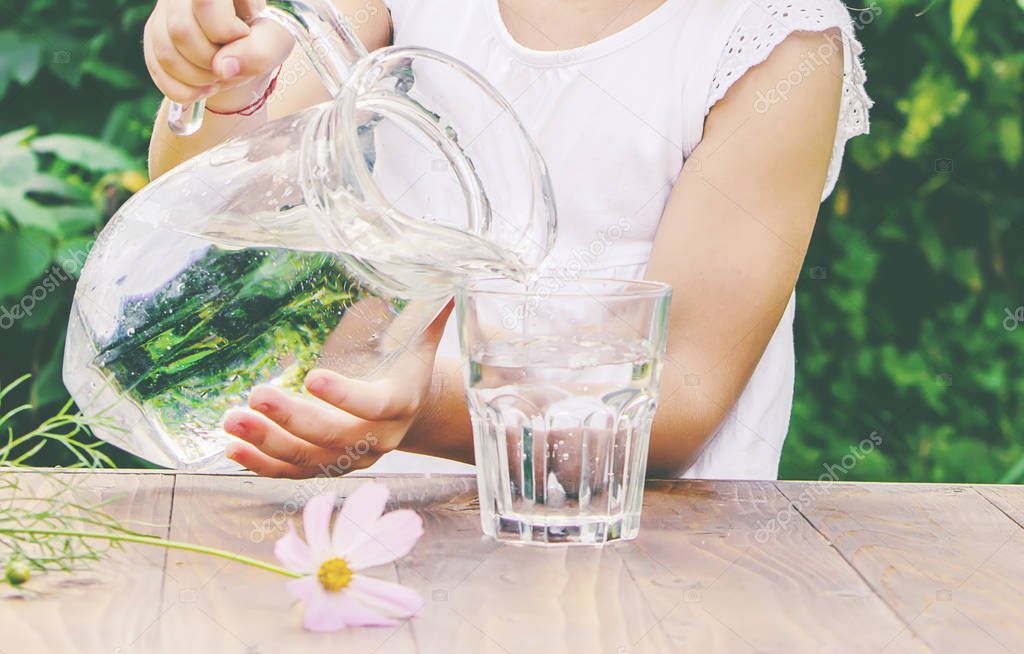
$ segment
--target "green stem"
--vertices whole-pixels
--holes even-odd
[[[93,538],[136,543],[205,554],[222,558],[297,579],[303,574],[257,559],[214,548],[182,542],[168,540],[156,537],[126,534],[89,532],[85,531],[30,528],[0,528],[0,534],[32,534],[56,536],[67,536],[85,538]]]

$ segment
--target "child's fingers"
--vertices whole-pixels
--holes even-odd
[[[253,472],[264,477],[296,479],[303,479],[315,476],[318,471],[302,468],[293,464],[281,461],[263,453],[251,445],[241,442],[233,442],[226,445],[225,453],[228,458],[238,463]]]
[[[144,48],[148,49],[147,56],[151,55],[162,71],[176,82],[187,86],[196,87],[210,86],[218,81],[217,77],[212,71],[195,65],[181,55],[168,32],[167,25],[162,21],[156,20],[147,25],[147,37],[144,41]]]
[[[235,6],[232,0],[191,0],[193,14],[199,26],[209,41],[216,44],[225,44],[230,43],[249,34],[250,28],[242,19],[237,16]]]
[[[320,461],[330,461],[331,453],[315,446],[290,433],[266,417],[246,409],[235,409],[227,412],[223,425],[224,431],[249,443],[265,454],[275,459],[289,463],[304,469],[315,468]]]
[[[293,41],[290,35],[279,26],[264,19],[254,24],[249,35],[221,47],[214,58],[213,69],[222,79],[229,79],[231,73],[240,78],[256,78],[264,75],[283,62],[291,51]]]
[[[153,42],[149,39],[145,39],[143,45],[146,65],[152,79],[159,90],[167,97],[176,102],[187,104],[213,93],[214,86],[193,86],[182,82],[164,70],[153,50]]]
[[[348,445],[352,445],[366,436],[367,430],[366,422],[319,401],[284,392],[280,389],[268,386],[258,386],[251,392],[248,400],[250,408],[261,413],[286,431],[316,446],[331,450],[343,448]]]
[[[402,392],[392,380],[378,381],[366,381],[345,377],[329,370],[319,369],[310,372],[305,378],[305,386],[311,394],[353,415],[368,421],[383,421],[401,419],[411,416],[415,410],[415,399],[410,393]]]
[[[166,32],[169,39],[178,53],[189,62],[195,66],[208,71],[212,71],[212,61],[217,52],[218,46],[208,40],[191,12],[184,11],[168,14],[166,21]]]

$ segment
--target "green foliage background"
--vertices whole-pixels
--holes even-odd
[[[783,456],[782,477],[818,478],[827,464],[842,479],[1009,482],[1024,480],[1024,309],[1024,200],[1021,190],[1024,0],[886,0],[866,5],[858,21],[873,100],[872,134],[850,142],[840,185],[824,207],[798,290],[796,399],[791,432]],[[105,220],[140,183],[150,125],[160,97],[149,81],[141,55],[141,31],[152,1],[0,0],[0,135],[0,230],[0,319],[59,266],[72,272]],[[32,307],[32,315],[0,331],[0,385],[32,372],[32,384],[17,387],[4,405],[31,402],[35,410],[11,418],[15,431],[57,413],[67,396],[58,378],[63,334],[74,282],[68,279]],[[41,466],[68,463],[69,453],[47,446],[30,459]],[[133,458],[111,453],[120,465],[138,464]],[[873,435],[882,442],[875,448],[858,447]]]

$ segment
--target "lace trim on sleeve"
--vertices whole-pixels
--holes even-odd
[[[854,23],[845,5],[837,0],[794,0],[786,1],[752,0],[750,8],[745,11],[728,40],[712,81],[706,111],[724,97],[731,85],[751,68],[765,61],[770,53],[790,34],[797,31],[823,31],[834,27],[839,28],[842,35],[844,66],[843,88],[836,135],[822,200],[831,193],[838,177],[846,142],[852,137],[869,132],[868,114],[872,103],[865,90],[866,75],[860,58],[863,48],[856,38]],[[868,24],[874,15],[869,7],[859,14],[857,24]]]

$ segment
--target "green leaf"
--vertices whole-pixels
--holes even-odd
[[[92,233],[101,224],[102,216],[99,210],[89,204],[88,206],[63,206],[50,208],[50,212],[54,217],[59,228],[60,233],[66,237],[76,237],[84,233]]]
[[[39,33],[39,38],[48,45],[47,67],[50,72],[74,88],[78,88],[81,80],[83,63],[89,58],[90,54],[85,40],[61,30],[50,29]]]
[[[38,229],[54,237],[67,236],[94,229],[100,219],[98,210],[92,206],[90,196],[66,181],[39,171],[37,158],[32,149],[31,136],[34,130],[26,129],[7,134],[0,138],[0,214],[5,214],[19,226]],[[29,194],[81,201],[85,206],[64,206],[56,207],[39,203],[40,198]]]
[[[58,249],[55,258],[56,262],[68,273],[77,278],[95,241],[94,238],[80,236],[68,240],[62,243]]]
[[[70,279],[49,274],[45,274],[41,283],[37,283],[33,288],[39,287],[46,292],[45,296],[40,295],[38,291],[36,297],[42,297],[37,302],[35,298],[25,300],[23,306],[29,314],[23,318],[21,324],[24,330],[28,331],[43,330],[56,320],[65,321],[69,311],[68,301],[72,293],[73,283]],[[62,286],[66,289],[64,293],[57,292]]]
[[[14,219],[16,223],[22,227],[31,227],[42,231],[52,236],[59,236],[59,230],[56,217],[45,207],[25,197],[20,189],[5,187],[0,187],[0,208]]]
[[[89,170],[102,172],[114,170],[124,170],[133,168],[135,164],[131,157],[122,150],[111,145],[82,136],[58,134],[35,138],[31,144],[32,149],[37,152],[54,154],[63,161],[77,165]]]
[[[15,80],[24,86],[35,77],[40,65],[41,48],[39,43],[13,31],[0,32],[0,98],[4,95],[11,79]]]
[[[118,88],[127,89],[132,87],[137,84],[137,79],[135,75],[125,69],[111,65],[98,58],[91,58],[82,65],[82,72],[90,75],[98,79],[106,82]]]
[[[47,358],[43,363],[33,378],[31,390],[31,401],[37,407],[42,407],[65,401],[68,395],[61,376],[64,347],[64,340],[63,335],[58,342],[54,343]]]
[[[24,192],[55,197],[81,203],[88,203],[92,201],[90,193],[59,178],[43,174],[37,174],[23,181],[21,185]]]
[[[957,55],[966,70],[968,79],[972,80],[976,80],[983,70],[984,61],[984,57],[980,55],[977,47],[978,35],[975,30],[967,30],[959,40],[955,43],[954,48]]]
[[[1016,167],[1021,160],[1023,143],[1020,115],[1005,115],[999,121],[997,127],[997,136],[1001,155],[1010,167]]]
[[[998,481],[999,484],[1014,484],[1019,483],[1022,478],[1024,478],[1024,457],[1022,455]],[[1022,7],[1024,10],[1024,0],[1017,0]]]
[[[75,56],[74,51],[63,50],[54,53],[54,56],[48,64],[48,69],[57,77],[61,79],[74,88],[79,88],[83,72],[83,67],[79,57]]]
[[[46,208],[25,196],[25,185],[39,177],[36,158],[23,142],[23,137],[27,135],[26,130],[6,135],[0,146],[0,213],[5,213],[21,226],[37,228],[53,236],[57,235],[56,219],[48,212]]]
[[[955,43],[961,38],[966,27],[981,4],[981,0],[952,0],[950,6],[950,14],[952,26],[951,33],[951,40]]]
[[[49,268],[52,258],[51,241],[46,235],[34,230],[19,230],[15,231],[0,232],[0,298],[22,295],[28,286],[37,279]]]
[[[950,271],[955,279],[965,286],[975,292],[980,291],[983,285],[981,269],[978,264],[976,252],[972,250],[958,250],[951,259]]]
[[[945,245],[936,231],[931,229],[921,231],[917,236],[919,246],[927,261],[934,271],[939,271],[945,268],[947,258]]]
[[[122,29],[129,31],[137,24],[141,25],[148,17],[153,8],[147,3],[139,6],[130,7],[126,8],[122,14],[121,19]],[[1024,0],[1019,1],[1024,2]]]
[[[20,188],[25,183],[37,175],[37,163],[36,158],[28,148],[23,146],[0,148],[0,184],[5,188]]]
[[[0,136],[0,151],[19,146],[25,146],[30,139],[37,133],[36,127],[26,127],[6,133]]]
[[[909,159],[917,156],[936,128],[949,118],[958,116],[966,105],[970,97],[969,93],[959,87],[956,79],[947,71],[937,72],[929,66],[912,84],[909,95],[896,101],[896,106],[899,111],[907,116],[907,123],[899,139],[898,150],[904,157]]]

